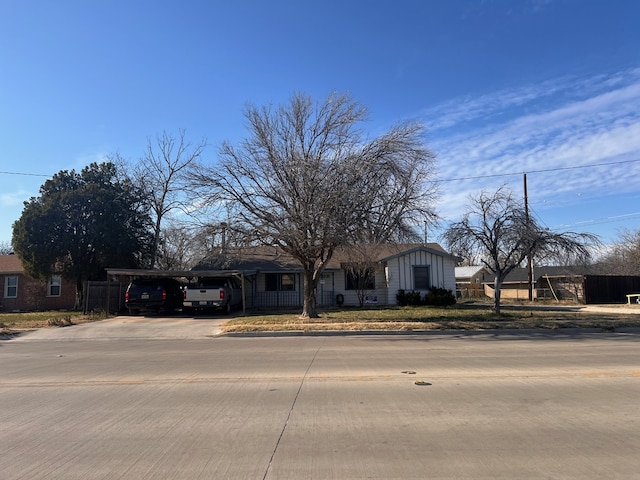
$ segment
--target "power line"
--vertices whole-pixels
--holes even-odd
[[[525,173],[538,173],[553,172],[585,168],[607,166],[640,162],[640,158],[639,159],[631,160],[594,164],[580,165],[568,167],[560,167],[544,169],[532,170],[525,172],[519,172],[495,174],[473,176],[445,179],[440,179],[439,182],[447,182],[467,180],[472,180],[486,178],[490,178],[512,176],[519,176]]]
[[[36,174],[30,173],[16,172],[12,172],[0,171],[0,174],[13,175],[28,176],[45,177],[49,177],[52,175]]]
[[[558,167],[545,169],[531,170],[524,172],[514,172],[495,174],[468,176],[464,177],[443,179],[437,180],[440,182],[448,182],[489,178],[505,177],[510,176],[519,176],[525,173],[541,173],[562,171],[586,168],[607,166],[625,164],[640,162],[640,159],[631,160],[593,164],[580,165],[567,167]],[[18,172],[0,171],[0,174],[11,175],[46,177],[50,177],[53,175]]]

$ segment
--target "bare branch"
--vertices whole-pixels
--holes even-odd
[[[181,129],[176,137],[165,132],[155,138],[154,142],[149,137],[145,154],[134,168],[131,175],[134,181],[145,193],[145,197],[153,215],[153,228],[154,236],[151,254],[151,267],[155,266],[158,259],[163,220],[173,211],[178,210],[185,212],[188,204],[186,197],[191,188],[188,179],[188,175],[192,170],[197,169],[207,144],[205,139],[194,145],[185,139],[185,131]]]
[[[481,192],[478,197],[472,198],[467,212],[460,221],[451,224],[444,234],[444,239],[452,253],[466,257],[477,256],[486,268],[495,275],[495,311],[500,314],[500,288],[506,276],[529,256],[542,260],[556,259],[564,255],[569,255],[586,262],[592,251],[592,247],[598,243],[598,237],[590,234],[570,232],[564,233],[556,233],[542,227],[532,218],[528,216],[523,204],[515,199],[512,192],[503,186],[494,193]]]
[[[250,136],[236,146],[226,143],[221,146],[219,163],[199,170],[191,181],[203,189],[203,196],[209,204],[231,203],[239,208],[233,222],[241,229],[265,244],[276,244],[299,261],[305,270],[305,300],[304,315],[315,316],[315,287],[324,267],[337,247],[367,241],[386,241],[412,233],[414,225],[435,217],[432,206],[436,193],[432,181],[434,157],[424,146],[423,125],[407,123],[393,127],[390,131],[370,141],[364,139],[360,126],[366,118],[366,109],[347,96],[333,93],[318,105],[302,93],[294,95],[288,104],[279,108],[247,106],[245,112]]]

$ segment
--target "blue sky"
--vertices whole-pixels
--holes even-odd
[[[216,161],[216,146],[223,140],[237,141],[246,134],[242,109],[247,104],[284,104],[293,93],[304,92],[321,101],[332,91],[345,92],[369,108],[369,130],[373,136],[401,120],[423,120],[428,127],[428,144],[437,156],[442,195],[436,207],[445,222],[459,219],[470,195],[506,184],[520,195],[526,171],[531,209],[541,222],[552,229],[592,232],[611,242],[622,228],[640,229],[640,4],[631,0],[342,0],[304,1],[126,0],[0,0],[0,241],[10,242],[12,223],[19,218],[23,202],[36,194],[47,177],[63,169],[80,169],[115,152],[132,161],[142,155],[149,138],[183,129],[192,142],[208,139],[207,160]]]

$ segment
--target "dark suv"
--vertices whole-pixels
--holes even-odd
[[[135,315],[141,312],[158,312],[162,310],[166,313],[172,313],[177,309],[182,309],[183,295],[180,283],[176,280],[171,278],[140,278],[132,281],[129,285],[125,294],[125,305],[131,314]]]

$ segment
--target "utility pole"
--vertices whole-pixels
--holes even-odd
[[[424,244],[426,247],[427,243],[427,226],[428,224],[426,219],[424,222]]]
[[[533,270],[532,265],[531,252],[528,252],[527,257],[527,263],[528,285],[528,295],[529,301],[533,301]],[[527,178],[526,173],[523,173],[524,185],[524,196],[525,216],[527,224],[527,229],[529,226],[529,212],[528,203],[527,182]]]

